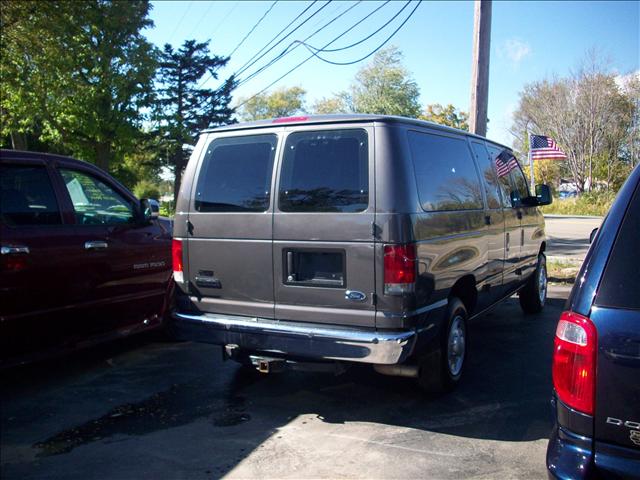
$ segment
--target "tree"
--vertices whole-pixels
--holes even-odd
[[[457,109],[451,104],[444,106],[436,103],[427,105],[424,113],[420,115],[421,119],[434,122],[440,124],[467,131],[469,130],[468,121],[468,113]]]
[[[154,108],[154,119],[158,126],[156,132],[158,141],[157,154],[162,164],[168,167],[174,175],[174,202],[177,198],[183,171],[188,161],[190,150],[184,145],[194,145],[199,132],[206,128],[232,123],[231,117],[234,112],[230,107],[231,93],[235,85],[233,76],[227,78],[218,89],[200,88],[198,84],[206,73],[215,81],[218,77],[218,70],[226,65],[229,58],[209,54],[209,42],[197,43],[193,40],[188,40],[176,51],[170,44],[166,44],[160,56],[160,64],[157,75],[158,86]]]
[[[149,1],[90,0],[81,2],[70,1],[46,2],[10,0],[4,3],[2,10],[3,41],[0,50],[0,63],[4,94],[0,102],[2,114],[2,134],[11,136],[14,147],[26,148],[27,134],[37,134],[39,139],[57,145],[65,151],[94,162],[107,171],[114,159],[121,160],[125,153],[134,149],[143,118],[142,109],[149,105],[152,79],[155,71],[155,49],[140,32],[154,23],[148,18]]]
[[[349,111],[359,113],[398,115],[417,118],[421,112],[419,101],[419,88],[407,69],[402,65],[402,55],[397,47],[391,46],[376,53],[372,61],[358,71],[354,81],[347,92],[338,95],[345,103]]]
[[[315,114],[329,114],[344,113],[348,113],[348,110],[347,106],[342,98],[338,96],[331,98],[322,98],[316,101],[312,109]]]
[[[540,81],[527,85],[521,94],[519,107],[514,116],[514,124],[512,131],[522,147],[524,143],[524,132],[547,135],[553,138],[568,156],[563,166],[573,178],[580,192],[595,185],[594,166],[600,157],[612,167],[621,160],[621,156],[632,121],[635,107],[630,98],[616,85],[615,76],[606,72],[605,68],[590,56],[585,65],[569,78]]]
[[[306,91],[300,87],[295,87],[285,88],[283,87],[271,93],[265,93],[256,95],[246,100],[241,108],[240,113],[242,120],[247,121],[292,116],[306,111],[304,107]],[[244,103],[242,99],[240,103]]]

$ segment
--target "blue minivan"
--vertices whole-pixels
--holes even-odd
[[[640,176],[640,166],[637,166],[626,182],[592,243],[557,326],[554,347],[552,372],[554,389],[552,402],[556,419],[547,450],[547,466],[550,478],[640,478]]]

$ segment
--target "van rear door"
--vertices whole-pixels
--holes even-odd
[[[237,131],[211,136],[204,148],[191,195],[187,245],[189,291],[191,300],[201,312],[243,315],[273,319],[274,305],[272,243],[273,224],[271,202],[272,176],[278,138],[274,131],[258,132]]]
[[[295,321],[366,327],[375,327],[375,274],[373,233],[372,229],[375,218],[373,156],[373,126],[340,126],[335,127],[299,126],[287,128],[278,180],[278,198],[274,215],[273,265],[275,292],[275,313],[277,319]]]

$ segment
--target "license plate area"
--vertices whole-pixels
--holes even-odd
[[[345,288],[346,284],[345,259],[345,254],[344,250],[308,249],[286,249],[283,251],[284,271],[283,284],[288,285],[333,288]]]

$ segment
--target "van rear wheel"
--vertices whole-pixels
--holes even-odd
[[[467,326],[467,311],[462,301],[454,297],[449,300],[446,316],[446,326],[440,336],[438,348],[424,355],[419,361],[418,384],[423,391],[431,393],[441,393],[453,390],[459,383],[463,373],[468,343]]]
[[[535,272],[528,280],[524,288],[522,288],[519,294],[519,299],[522,310],[526,313],[539,313],[543,308],[546,301],[547,291],[547,278],[546,259],[545,255],[541,253],[538,257],[538,263]]]

